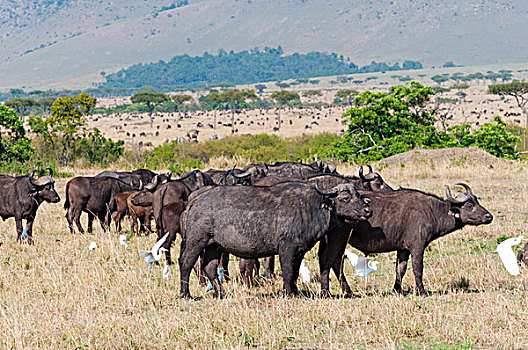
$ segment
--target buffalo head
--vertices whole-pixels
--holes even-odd
[[[492,222],[493,218],[492,214],[478,203],[477,197],[472,192],[470,187],[463,183],[457,183],[456,185],[464,186],[465,192],[458,195],[454,199],[452,196],[449,187],[445,184],[447,200],[451,203],[451,207],[450,211],[457,219],[461,220],[463,224],[474,225],[488,224]]]
[[[140,191],[135,195],[130,200],[133,205],[140,206],[151,206],[152,204],[153,198],[153,194],[150,190],[146,189],[144,189]],[[147,187],[146,185],[145,188]]]
[[[369,173],[366,175],[364,175],[363,170],[363,165],[360,165],[359,175],[363,189],[378,192],[392,192],[393,190],[389,185],[385,183],[381,176],[377,173],[373,171],[371,165],[366,165],[369,169]]]
[[[332,202],[332,206],[337,215],[347,220],[366,220],[372,215],[372,211],[369,206],[370,200],[366,197],[361,197],[357,191],[354,185],[349,183],[345,184],[340,184],[328,190],[324,191],[319,188],[318,182],[317,180],[314,186],[318,193],[329,198]]]
[[[38,200],[42,200],[53,203],[56,203],[60,201],[60,198],[54,188],[54,184],[53,173],[52,169],[48,167],[49,175],[45,176],[35,179],[34,177],[36,170],[33,171],[29,177],[29,181],[33,187],[32,192],[33,197]]]

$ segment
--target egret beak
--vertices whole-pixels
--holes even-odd
[[[522,240],[528,240],[528,235],[524,235],[522,238]]]

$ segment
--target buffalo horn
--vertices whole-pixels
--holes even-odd
[[[463,199],[459,199],[455,198],[452,197],[451,192],[448,185],[445,185],[446,189],[446,195],[449,202],[453,203],[458,204],[466,202],[469,198],[467,194],[463,194]]]
[[[337,195],[338,188],[336,187],[325,191],[321,190],[318,184],[319,180],[316,180],[314,187],[319,194],[329,196]]]
[[[464,183],[456,183],[456,185],[459,185],[465,188],[466,192],[466,194],[471,195],[473,195],[471,188],[466,184]]]
[[[366,180],[365,179],[363,172],[363,165],[361,165],[359,171],[359,175],[362,180]]]
[[[143,188],[143,183],[141,179],[140,178],[139,185],[139,190],[142,190]]]
[[[49,171],[49,176],[53,176],[53,171],[51,167],[49,167],[45,168]]]
[[[172,171],[170,170],[169,170],[166,175],[167,178],[170,179],[172,175]]]
[[[34,185],[36,184],[35,182],[34,175],[36,172],[36,170],[33,170],[31,174],[29,175],[29,179],[32,184]]]
[[[40,177],[42,178],[36,179],[34,177],[35,172],[36,174],[36,170],[34,170],[29,177],[30,183],[34,185],[35,186],[44,186],[50,183],[53,183],[53,179],[52,179],[51,175]]]
[[[157,178],[159,177],[155,176],[152,182],[144,186],[144,188],[151,192],[155,190],[157,188],[159,179]]]
[[[249,170],[248,170],[244,172],[239,174],[235,174],[233,173],[232,175],[237,178],[244,178],[250,175],[251,175],[251,171]]]

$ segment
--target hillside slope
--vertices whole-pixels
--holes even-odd
[[[0,62],[1,88],[24,85],[28,87],[86,87],[88,82],[101,79],[100,71],[111,72],[135,63],[170,59],[174,55],[185,53],[199,55],[206,51],[216,53],[219,48],[238,51],[245,49],[282,46],[286,53],[317,51],[335,52],[348,56],[358,64],[367,63],[371,60],[386,61],[418,60],[427,65],[439,65],[447,61],[468,65],[526,61],[528,47],[523,44],[528,31],[525,21],[528,11],[528,4],[521,0],[481,0],[476,1],[449,0],[423,3],[411,0],[356,0],[352,2],[344,0],[323,1],[307,0],[191,0],[187,1],[161,0],[144,1],[138,0],[95,1],[89,0],[0,0]]]

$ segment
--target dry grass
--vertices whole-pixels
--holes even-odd
[[[414,279],[410,270],[404,280],[405,297],[389,293],[393,283],[395,254],[385,254],[376,257],[386,263],[365,285],[362,280],[353,280],[349,264],[345,268],[357,297],[353,299],[321,299],[316,296],[320,288],[316,280],[301,288],[306,296],[285,299],[279,292],[282,284],[279,279],[249,290],[236,281],[226,283],[227,299],[214,300],[192,275],[191,293],[204,299],[196,301],[178,299],[178,266],[171,267],[171,278],[168,284],[161,277],[161,266],[147,271],[137,252],[152,245],[155,237],[131,237],[127,249],[120,248],[116,234],[103,234],[98,227],[94,235],[71,235],[67,232],[62,205],[44,204],[38,214],[35,227],[36,246],[15,244],[14,221],[10,219],[0,225],[0,320],[0,348],[235,348],[247,347],[266,348],[512,348],[528,348],[528,269],[523,268],[521,276],[509,277],[496,256],[489,253],[496,245],[496,238],[502,235],[511,236],[526,232],[528,185],[526,164],[499,160],[475,150],[453,150],[441,152],[414,152],[375,166],[392,186],[408,186],[443,195],[443,185],[466,180],[480,198],[480,202],[496,216],[494,222],[489,226],[467,227],[434,242],[426,252],[424,282],[431,295],[428,299],[413,295]],[[308,267],[317,275],[316,251],[312,250],[307,257]],[[342,165],[340,170],[349,174],[355,173],[358,168]],[[62,197],[66,180],[61,180],[56,183]],[[87,245],[95,240],[100,248],[90,252]],[[337,282],[332,275],[332,292],[338,294]],[[237,262],[232,260],[231,271],[237,271]],[[173,249],[174,256],[179,256],[177,244]]]

